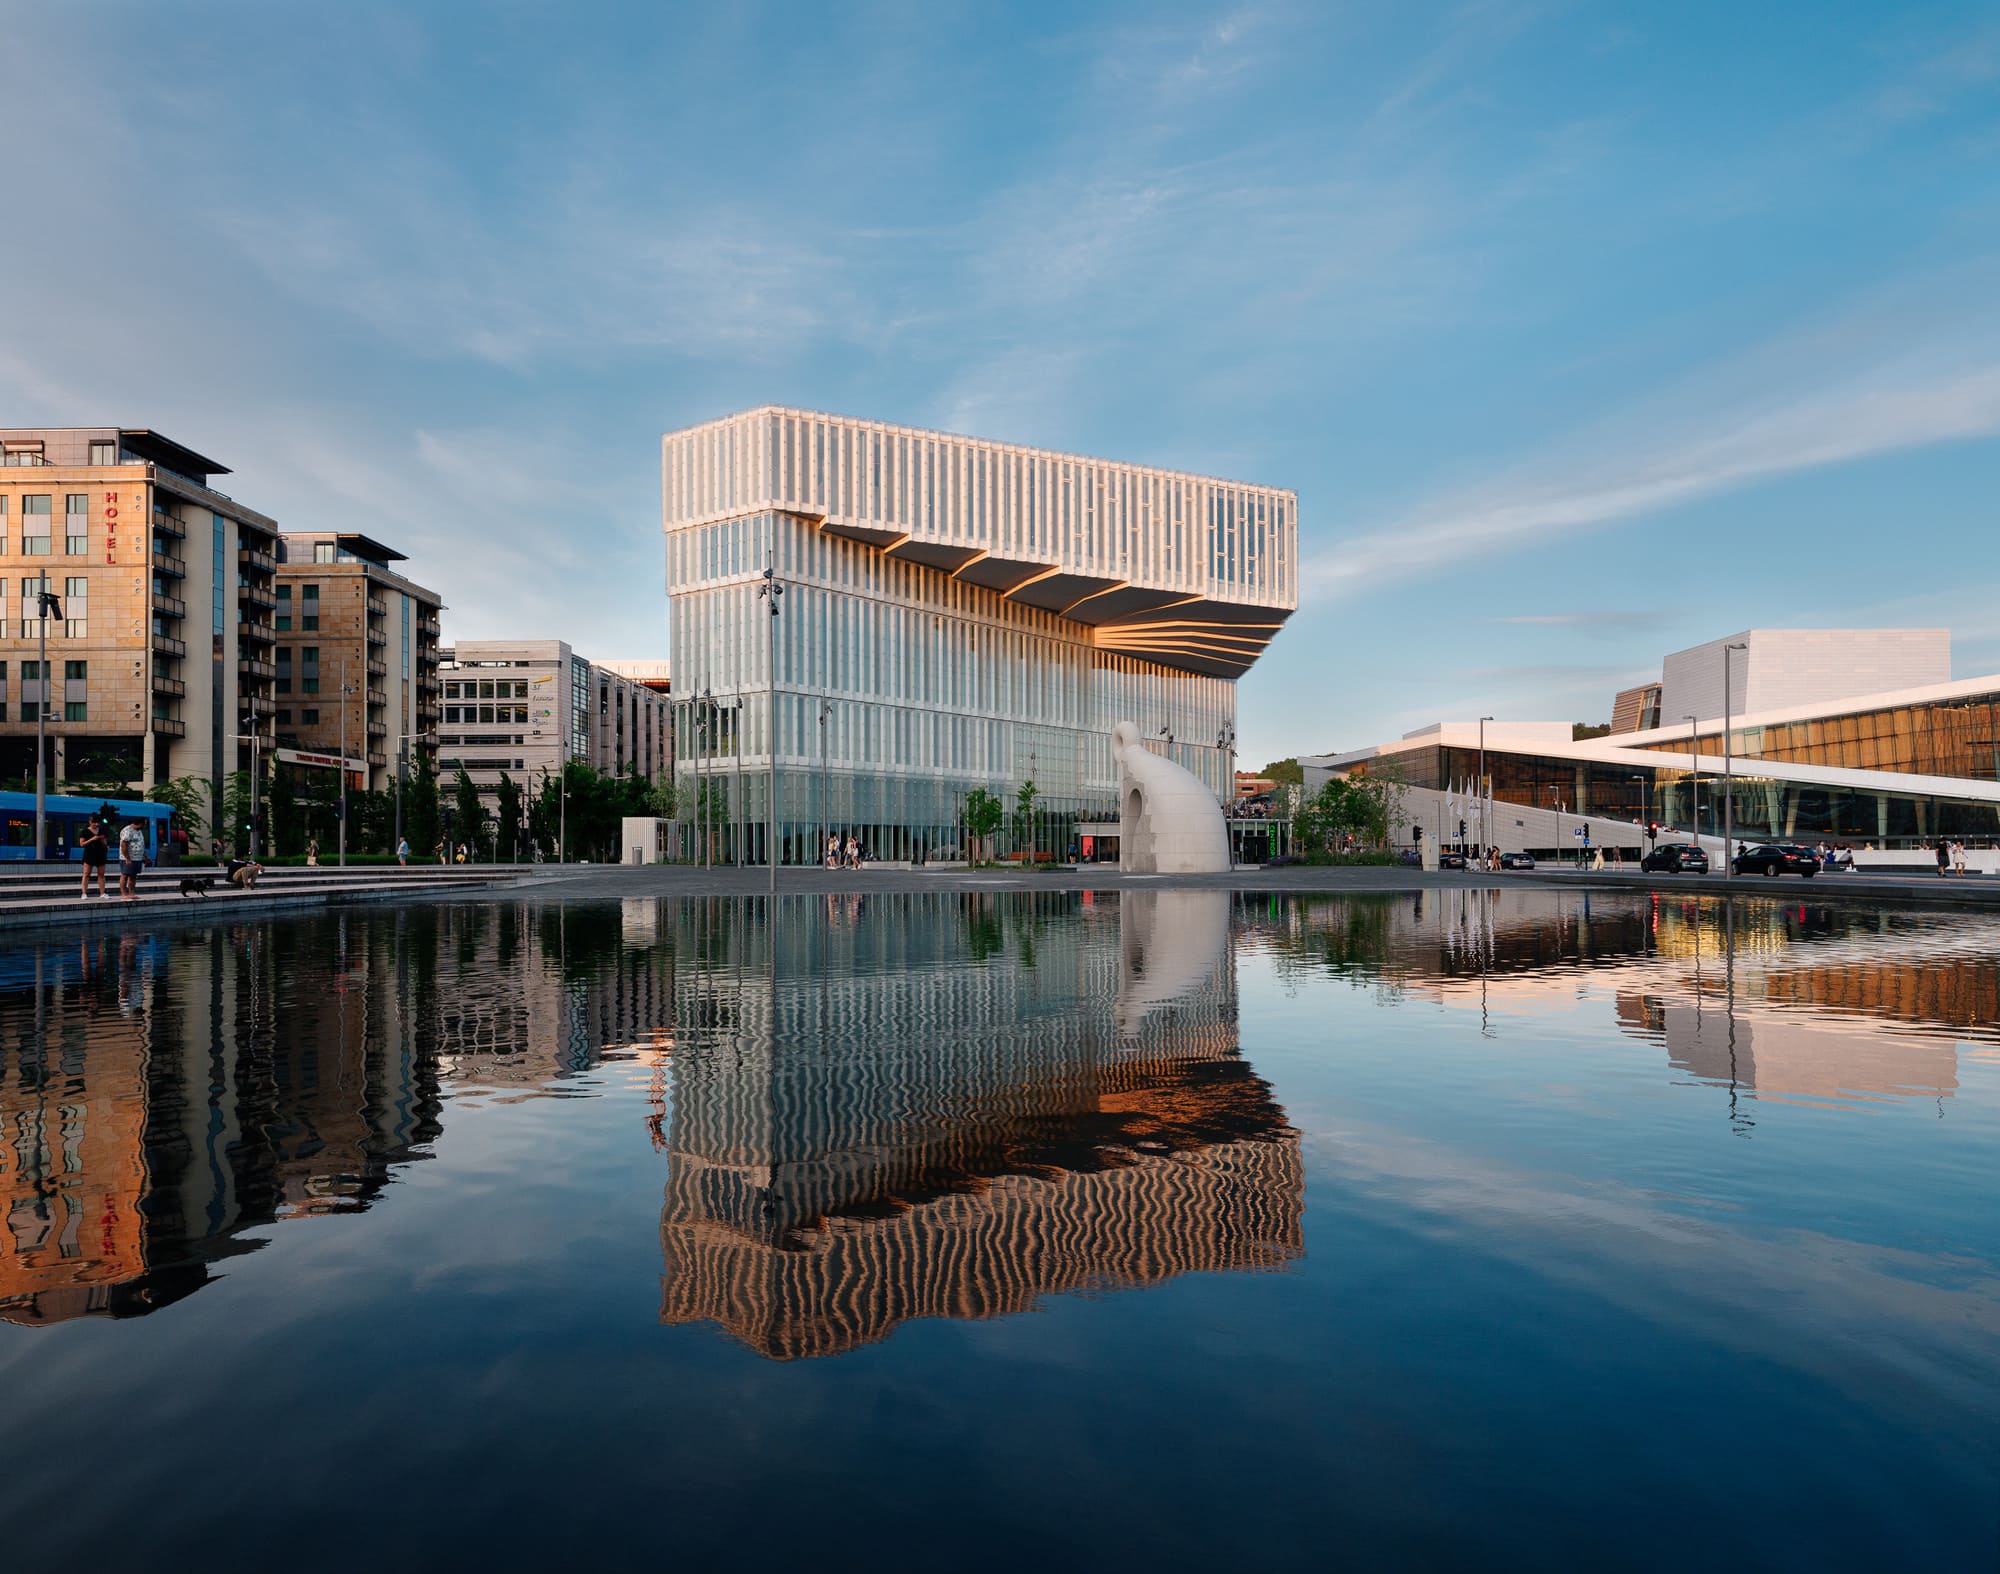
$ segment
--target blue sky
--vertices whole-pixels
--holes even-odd
[[[664,651],[657,438],[664,430],[770,400],[1290,485],[1301,495],[1304,605],[1241,691],[1244,758],[1362,744],[1446,714],[1602,720],[1613,689],[1656,671],[1660,653],[1747,625],[1949,624],[1959,676],[2000,669],[2000,15],[1991,4],[1292,4],[1107,6],[484,4],[0,0],[11,66],[1,141],[14,220],[0,259],[0,424],[151,424],[233,466],[230,491],[296,529],[359,523],[401,544],[449,603],[449,634],[562,636],[600,657]]]

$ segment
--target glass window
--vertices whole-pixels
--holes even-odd
[[[313,550],[313,562],[318,563],[330,563],[335,561],[335,545],[331,543],[315,543]]]
[[[65,513],[65,552],[70,555],[83,555],[88,553],[88,494],[67,494]]]
[[[63,719],[67,721],[87,721],[87,703],[83,701],[65,701]]]
[[[71,681],[86,681],[88,674],[88,664],[86,660],[66,660],[65,665],[65,679]]]
[[[301,724],[309,726],[320,724],[320,710],[312,708],[306,708],[301,711]]]
[[[23,496],[22,511],[23,553],[29,555],[47,555],[50,551],[50,534],[51,494]]]

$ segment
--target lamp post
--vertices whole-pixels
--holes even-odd
[[[767,847],[770,869],[770,893],[775,896],[778,855],[777,836],[777,803],[779,784],[778,748],[778,724],[776,700],[776,642],[779,601],[785,587],[776,579],[774,563],[768,560],[758,595],[768,604],[769,617],[767,645],[769,708],[767,727],[770,749],[770,778],[768,812]]]
[[[1479,773],[1480,777],[1479,794],[1480,841],[1483,853],[1490,854],[1492,845],[1489,839],[1490,829],[1491,796],[1487,770],[1484,731],[1485,723],[1496,719],[1488,714],[1479,718]]]
[[[1235,866],[1235,830],[1233,822],[1236,801],[1233,765],[1236,732],[1232,722],[1225,721],[1217,739],[1217,749],[1223,754],[1226,812],[1226,827],[1232,872]]]
[[[1642,783],[1642,827],[1650,826],[1650,776],[1634,773],[1629,779]]]
[[[250,819],[248,839],[248,855],[252,862],[257,861],[260,793],[260,764],[259,745],[261,741],[257,717],[256,697],[253,691],[247,698],[250,714],[244,719],[245,733],[237,735],[238,741],[249,741],[251,755],[250,778]]]
[[[823,858],[827,840],[830,832],[830,780],[828,772],[828,744],[827,729],[832,710],[830,701],[823,696],[818,709],[818,716],[821,762],[821,832],[815,854]]]
[[[1725,723],[1723,734],[1725,757],[1725,770],[1723,794],[1723,811],[1725,879],[1733,878],[1733,764],[1731,750],[1732,703],[1731,698],[1731,669],[1730,652],[1748,649],[1745,642],[1726,643],[1722,652],[1724,664],[1724,701]]]
[[[35,817],[36,861],[46,857],[46,722],[52,685],[49,676],[47,652],[47,625],[51,616],[60,619],[63,615],[60,600],[50,589],[46,569],[40,579],[38,633],[39,669],[41,676],[41,696],[37,706],[36,812]]]
[[[740,868],[744,862],[744,844],[747,832],[747,818],[744,814],[744,801],[742,783],[742,757],[743,737],[742,718],[743,700],[740,694],[729,705],[732,716],[730,731],[735,780],[735,805],[732,811],[733,864]]]
[[[1698,718],[1692,714],[1682,717],[1690,726],[1691,794],[1691,832],[1696,848],[1700,847],[1699,812],[1698,738]]]

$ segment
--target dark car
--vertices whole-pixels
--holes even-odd
[[[1501,853],[1500,865],[1503,870],[1532,870],[1536,867],[1535,862],[1531,855],[1524,851]]]
[[[1461,852],[1446,850],[1439,853],[1439,869],[1464,870],[1468,868],[1467,856]]]
[[[1691,844],[1668,843],[1658,846],[1641,859],[1642,872],[1707,873],[1710,867],[1708,856],[1702,848]]]
[[[1820,862],[1812,849],[1798,844],[1759,844],[1738,853],[1731,866],[1736,874],[1760,874],[1774,877],[1782,874],[1795,873],[1810,879],[1819,872]]]

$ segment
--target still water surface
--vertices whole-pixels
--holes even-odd
[[[8,1566],[405,1567],[629,1566],[1233,1567],[1990,1568],[2000,1557],[2000,921],[1767,901],[1673,902],[1518,889],[1314,899],[1208,893],[817,898],[762,900],[434,906],[12,945],[0,958],[0,1504]]]

